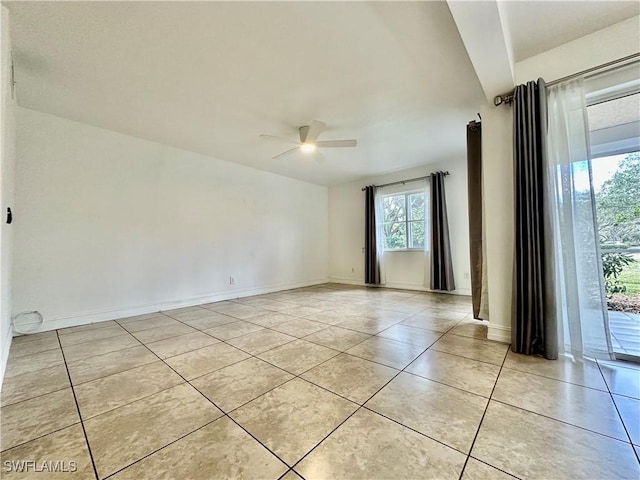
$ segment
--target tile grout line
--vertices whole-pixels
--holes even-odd
[[[56,329],[56,334],[60,347],[69,382],[76,408],[81,427],[83,431],[85,442],[90,458],[95,477],[96,479],[100,479],[99,478],[92,450],[90,445],[78,402],[74,386],[72,382],[63,348],[61,343],[59,334]]]
[[[640,461],[640,455],[638,451],[634,446],[633,441],[630,434],[626,424],[618,407],[616,403],[612,393],[602,371],[600,364],[596,358],[596,363],[604,381],[607,387],[609,395],[619,417],[628,439],[634,454],[639,463]]]
[[[489,407],[498,382],[507,357],[510,349],[510,343],[504,355],[502,363],[494,384],[493,388],[489,397],[479,424],[473,439],[462,470],[460,473],[459,480],[462,480],[462,477],[467,465],[480,431],[487,411]]]
[[[212,423],[220,418],[225,417],[229,419],[249,435],[285,465],[290,466],[285,462],[274,452],[261,442],[253,435],[241,425],[237,422],[226,412],[222,409],[214,402],[205,395],[187,379],[173,368],[172,366],[168,364],[156,354],[143,344],[147,349],[161,361],[170,368],[178,375],[192,388],[200,394],[203,398],[214,406],[218,410],[223,414],[211,422]],[[123,470],[157,452],[165,448],[169,445],[178,441],[193,433],[197,430],[204,427],[204,425],[197,429],[157,449],[143,457],[127,465],[118,471]]]

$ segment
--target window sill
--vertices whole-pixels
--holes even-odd
[[[422,248],[411,248],[409,249],[391,249],[385,250],[382,252],[386,253],[403,252],[424,252],[426,251]]]

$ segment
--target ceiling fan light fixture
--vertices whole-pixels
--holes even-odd
[[[312,143],[304,142],[300,147],[302,151],[309,152],[311,152],[315,150],[316,149],[316,145]]]

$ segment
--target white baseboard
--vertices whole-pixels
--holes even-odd
[[[488,340],[496,341],[498,342],[510,344],[511,342],[511,329],[512,328],[498,325],[493,325],[489,321],[487,336]]]
[[[191,306],[264,294],[328,283],[327,278],[310,281],[251,288],[209,294],[185,299],[173,300],[157,304],[116,308],[107,310],[88,312],[59,317],[45,318],[45,322],[37,328],[32,327],[39,322],[20,323],[20,330],[36,333],[75,326],[101,322],[162,311]],[[14,336],[20,335],[14,330]]]
[[[5,372],[8,360],[9,352],[11,346],[12,340],[12,335],[8,334],[4,345],[2,345],[1,355],[0,362],[0,391],[2,390],[2,386]]]
[[[451,292],[441,291],[435,291],[425,287],[421,284],[405,283],[398,283],[388,282],[383,285],[378,286],[378,288],[385,288],[405,290],[428,292],[440,293],[456,295],[471,296],[471,292],[470,289],[462,289],[464,288],[457,289]],[[344,284],[365,286],[364,281],[339,277],[331,277],[329,281],[333,283],[339,283]]]

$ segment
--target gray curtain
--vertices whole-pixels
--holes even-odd
[[[444,171],[430,174],[431,237],[431,277],[430,288],[433,290],[451,291],[455,289],[448,224],[444,180],[445,176]]]
[[[375,191],[375,186],[367,186],[365,189],[365,283],[379,285],[381,281],[379,262],[377,255],[376,220]]]
[[[482,132],[481,123],[473,121],[467,125],[467,163],[468,197],[469,232],[470,248],[470,265],[473,317],[481,320],[481,310],[483,279],[483,215],[482,174],[482,146],[481,142]]]
[[[551,234],[550,221],[546,201],[547,195],[546,164],[547,109],[546,86],[543,79],[516,87],[514,95],[514,132],[515,242],[512,326],[512,350],[517,353],[538,354],[550,359],[557,359],[557,328],[554,310],[553,276],[550,246],[545,244]]]

